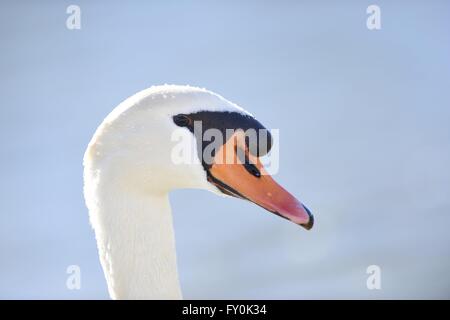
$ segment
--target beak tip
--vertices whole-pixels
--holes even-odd
[[[307,213],[309,217],[309,219],[307,223],[301,225],[307,230],[309,230],[313,227],[314,223],[314,217],[310,210],[304,205],[302,205],[305,210]]]
[[[312,228],[314,224],[314,217],[310,210],[307,207],[300,203],[297,203],[297,204],[294,210],[290,210],[278,211],[279,212],[271,211],[282,217],[289,220],[294,223],[301,226],[307,230],[313,229]]]
[[[308,223],[304,224],[301,224],[301,226],[305,228],[307,230],[313,229],[312,228],[314,224],[314,217],[311,213],[309,216],[309,220]]]

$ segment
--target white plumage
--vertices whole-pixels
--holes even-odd
[[[206,173],[200,164],[174,165],[170,157],[174,142],[170,138],[173,131],[177,128],[172,120],[172,116],[181,113],[189,113],[202,110],[215,111],[231,111],[249,114],[241,108],[218,95],[204,89],[186,86],[165,85],[149,88],[134,95],[123,102],[110,113],[98,128],[89,144],[84,157],[84,192],[91,223],[94,228],[101,262],[107,281],[110,297],[117,299],[180,299],[181,295],[177,272],[174,236],[168,193],[175,188],[201,188],[224,195],[206,180]]]

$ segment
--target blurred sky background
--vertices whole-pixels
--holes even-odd
[[[0,215],[0,298],[109,298],[82,192],[82,156],[97,126],[118,103],[136,92],[156,84],[187,84],[205,87],[250,110],[266,127],[280,129],[280,169],[276,179],[309,207],[317,217],[315,227],[309,232],[252,204],[197,190],[178,190],[171,195],[175,224],[180,277],[184,298],[450,298],[450,2],[444,1],[153,1],[2,1],[0,5],[0,136],[1,150]],[[366,7],[372,3],[381,6],[382,30],[370,32],[366,26]],[[66,9],[71,3],[81,6],[81,30],[66,29]],[[81,268],[81,291],[66,289],[66,267],[76,264]],[[381,290],[366,289],[366,268],[373,264],[381,266]]]

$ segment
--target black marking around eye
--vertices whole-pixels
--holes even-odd
[[[192,121],[187,115],[182,114],[178,114],[178,115],[173,116],[173,120],[175,124],[181,127],[186,127],[190,125]]]
[[[230,138],[227,134],[227,128],[235,131],[240,129],[245,132],[249,129],[255,130],[256,143],[249,143],[249,136],[245,138],[248,151],[253,155],[259,157],[264,155],[269,152],[272,146],[272,137],[269,131],[259,122],[251,116],[236,112],[223,112],[201,111],[196,113],[186,114],[180,114],[173,116],[173,120],[176,125],[181,127],[185,127],[194,134],[197,141],[199,159],[202,159],[202,165],[207,173],[207,179],[225,194],[241,198],[245,198],[238,192],[213,176],[210,171],[211,165],[205,162],[203,156],[204,148],[212,142],[202,140],[205,131],[209,129],[216,129],[220,131],[224,140]],[[241,162],[249,173],[258,178],[262,175],[256,166],[250,162],[247,155],[245,155],[245,160]],[[201,121],[202,132],[195,132],[194,125],[196,121]],[[260,130],[264,130],[264,134],[260,136]],[[227,142],[223,141],[224,145]],[[261,138],[265,140],[260,141]]]
[[[202,129],[201,136],[196,137],[199,148],[198,149],[200,154],[211,141],[203,141],[202,137],[205,131],[213,128],[219,130],[224,138],[228,138],[226,132],[227,129],[237,130],[240,129],[246,132],[249,128],[255,130],[256,134],[256,143],[249,143],[249,137],[246,137],[246,143],[249,148],[250,153],[258,157],[262,156],[269,152],[272,146],[272,137],[270,133],[261,123],[251,116],[236,112],[224,112],[202,111],[196,113],[186,114],[180,114],[173,116],[173,120],[176,125],[187,128],[194,134],[194,122],[201,121],[202,125]],[[260,136],[260,132],[266,133]]]

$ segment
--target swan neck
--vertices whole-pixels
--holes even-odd
[[[115,187],[110,185],[109,192],[105,192],[100,198],[107,199],[100,205],[98,227],[95,226],[101,262],[107,279],[108,287],[111,297],[117,299],[180,299],[181,295],[177,271],[174,233],[172,217],[168,194],[145,194],[125,192],[121,190],[110,190]]]

